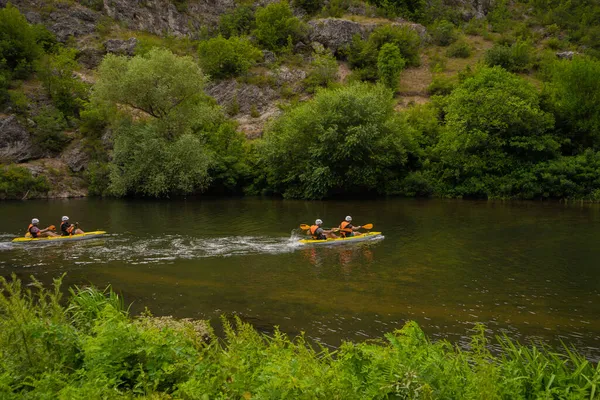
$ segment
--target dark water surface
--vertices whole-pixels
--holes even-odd
[[[415,320],[433,337],[464,343],[474,322],[484,322],[493,334],[505,333],[525,343],[535,339],[557,347],[562,339],[596,361],[600,355],[600,206],[581,205],[425,200],[388,200],[345,202],[307,202],[249,198],[159,201],[85,199],[0,203],[0,274],[7,277],[12,273],[27,281],[30,274],[45,282],[66,272],[65,284],[112,285],[138,313],[146,306],[155,314],[218,320],[219,316],[237,314],[260,329],[269,330],[276,325],[291,335],[304,331],[310,337],[335,347],[342,339],[359,340],[378,337],[403,325],[406,320]],[[304,248],[295,243],[300,233],[293,228],[321,217],[328,226],[337,225],[349,213],[357,224],[373,223],[386,237],[376,242],[321,248]],[[11,245],[11,238],[23,234],[32,216],[41,219],[41,225],[58,225],[64,213],[87,230],[105,229],[112,234],[105,239],[45,245]]]

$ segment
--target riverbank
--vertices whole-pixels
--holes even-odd
[[[470,350],[464,351],[444,341],[431,342],[414,321],[380,339],[362,343],[345,343],[334,352],[324,349],[316,351],[301,336],[291,339],[277,331],[271,336],[264,335],[238,320],[234,326],[223,320],[225,335],[223,339],[216,338],[206,323],[194,321],[151,317],[149,313],[133,318],[126,310],[123,299],[109,289],[103,292],[93,288],[72,288],[66,302],[61,300],[60,279],[55,280],[52,289],[36,283],[33,291],[24,289],[14,275],[9,282],[2,278],[2,294],[0,298],[0,392],[5,399],[53,397],[66,398],[99,398],[144,397],[156,399],[253,398],[338,399],[393,398],[418,399],[451,398],[555,398],[586,399],[595,398],[600,380],[600,370],[574,350],[564,348],[561,354],[539,347],[525,347],[506,338],[498,339],[503,351],[499,357],[486,350],[489,343],[482,325],[478,325],[471,337]]]

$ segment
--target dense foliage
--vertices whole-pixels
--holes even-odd
[[[415,322],[408,322],[402,329],[386,334],[384,339],[361,343],[344,343],[338,350],[316,349],[301,336],[291,339],[277,330],[272,336],[264,335],[237,319],[234,327],[224,319],[224,339],[216,338],[202,321],[180,321],[167,317],[155,318],[147,314],[134,318],[130,317],[124,307],[123,299],[112,291],[74,287],[66,301],[61,300],[60,279],[56,280],[53,288],[47,289],[37,282],[28,290],[14,276],[12,282],[1,278],[0,315],[0,396],[5,399],[37,398],[102,399],[143,397],[150,398],[218,399],[245,398],[276,399],[333,399],[400,398],[404,399],[465,398],[554,398],[587,399],[594,398],[600,379],[600,369],[571,349],[565,348],[563,354],[541,347],[525,347],[506,338],[497,339],[502,351],[498,356],[490,354],[483,326],[477,326],[471,337],[469,350],[462,350],[445,341],[431,342]]]
[[[275,122],[265,134],[265,141],[261,144],[259,156],[267,175],[268,187],[284,196],[317,199],[345,193],[385,193],[386,189],[397,184],[405,172],[404,167],[407,161],[407,147],[404,127],[394,114],[392,95],[385,87],[357,83],[342,88],[318,91],[313,99],[291,110]]]
[[[4,166],[0,164],[0,199],[20,199],[25,198],[30,195],[33,197],[36,195],[47,193],[50,189],[50,185],[45,177],[41,176],[34,177],[28,169],[26,168],[13,165]]]
[[[205,73],[211,77],[217,79],[241,75],[247,72],[256,62],[262,58],[262,54],[260,50],[253,46],[247,38],[233,36],[228,39],[220,36],[201,42],[199,46],[199,53],[200,65]]]
[[[276,3],[271,3],[264,7],[260,8],[256,11],[256,27],[254,34],[260,44],[269,50],[280,51],[287,46],[296,42],[304,35],[306,27],[298,18],[294,16],[288,2],[284,0]]]
[[[42,53],[42,48],[38,43],[37,38],[36,29],[28,23],[23,15],[14,7],[9,3],[6,8],[0,9],[0,70],[7,70],[17,77],[22,78],[32,71],[34,62]]]

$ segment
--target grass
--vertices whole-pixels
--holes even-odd
[[[525,347],[505,337],[498,339],[503,352],[497,356],[488,351],[489,344],[483,326],[479,325],[472,334],[469,349],[463,350],[445,341],[431,342],[415,322],[408,322],[402,329],[386,334],[384,338],[361,343],[345,343],[335,351],[309,345],[302,336],[291,339],[277,330],[271,335],[264,335],[237,319],[233,323],[223,318],[224,338],[217,338],[206,324],[200,321],[176,320],[169,317],[155,318],[148,313],[132,318],[125,308],[123,299],[109,288],[102,290],[76,287],[69,289],[69,299],[62,299],[61,279],[56,279],[50,289],[35,281],[25,289],[14,275],[10,281],[0,277],[0,397],[4,399],[49,398],[260,399],[517,399],[597,399],[600,380],[600,369],[566,345],[560,353],[543,347]]]

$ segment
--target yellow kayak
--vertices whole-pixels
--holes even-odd
[[[317,245],[326,245],[339,244],[353,242],[358,242],[372,240],[380,238],[384,238],[383,237],[381,232],[368,232],[366,233],[345,238],[336,238],[338,239],[329,238],[325,240],[303,239],[298,242],[304,244]]]
[[[89,232],[68,236],[42,237],[38,238],[26,237],[22,237],[16,238],[11,241],[14,243],[20,243],[43,242],[55,242],[70,241],[85,240],[99,237],[104,235],[108,232],[102,231],[95,231]]]

